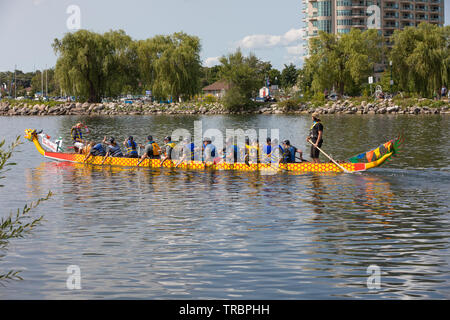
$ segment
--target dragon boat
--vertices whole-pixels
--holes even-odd
[[[316,163],[308,162],[280,164],[270,163],[234,163],[220,162],[220,163],[196,161],[187,161],[179,163],[175,161],[168,160],[163,163],[163,167],[168,168],[175,168],[185,169],[202,170],[206,168],[216,170],[229,170],[252,171],[276,170],[298,172],[343,172],[342,168],[349,172],[361,172],[381,165],[397,153],[402,142],[402,138],[395,138],[367,152],[362,153],[350,158],[344,162],[338,162],[339,166],[331,162]],[[105,159],[101,156],[92,156],[84,163],[85,155],[83,154],[56,152],[46,151],[40,142],[37,130],[25,129],[25,139],[33,142],[39,153],[46,158],[58,161],[77,163],[92,165],[126,167],[161,168],[161,159],[146,159],[141,162],[139,158],[113,157],[109,157]]]

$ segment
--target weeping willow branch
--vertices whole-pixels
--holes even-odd
[[[35,202],[32,202],[30,205],[26,204],[22,210],[18,209],[16,214],[11,213],[8,217],[0,219],[0,250],[5,250],[11,239],[24,237],[24,235],[28,233],[43,220],[43,216],[36,218],[31,218],[29,215],[30,211],[38,206],[42,202],[48,200],[52,195],[51,191],[46,195],[48,196],[39,199]],[[21,144],[19,135],[6,152],[2,148],[6,142],[4,140],[0,142],[0,172],[5,172],[4,167],[7,166],[15,165],[15,163],[8,162],[12,155],[14,149]],[[19,275],[20,271],[14,271],[12,270],[4,274],[0,274],[0,282],[10,280],[24,280]],[[0,176],[0,180],[4,178],[4,176]],[[4,187],[1,184],[0,187]]]

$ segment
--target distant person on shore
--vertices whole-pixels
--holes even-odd
[[[446,97],[447,91],[447,89],[444,85],[441,89],[441,97],[444,98]]]
[[[129,138],[123,142],[124,147],[125,145],[126,151],[125,157],[130,158],[138,158],[138,152],[137,150],[138,146],[136,142],[134,141],[133,136],[129,136]]]
[[[311,155],[312,162],[316,163],[320,163],[320,159],[319,158],[320,153],[319,149],[315,148],[317,147],[321,148],[323,141],[323,126],[320,119],[318,118],[319,114],[315,111],[312,115],[312,117],[313,123],[310,129],[310,133],[306,140],[312,142],[313,144],[311,147],[310,157]]]

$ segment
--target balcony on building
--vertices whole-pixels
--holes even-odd
[[[414,26],[415,24],[412,22],[407,21],[409,22],[403,22],[402,20],[401,24],[401,28],[410,27]]]
[[[441,20],[439,15],[431,15],[430,17],[430,21],[437,22],[439,22]]]
[[[408,14],[404,13],[401,15],[401,19],[406,20],[414,20],[414,16],[412,14]]]
[[[384,6],[384,9],[389,9],[394,10],[398,9],[398,4],[394,2],[386,2]]]
[[[439,6],[435,6],[431,5],[430,7],[430,11],[433,12],[441,12],[441,7]]]
[[[424,11],[422,12],[428,11],[428,7],[425,5],[416,5],[416,11]]]
[[[352,7],[357,8],[365,8],[366,6],[365,2],[362,0],[353,0],[351,3]]]
[[[384,19],[398,19],[398,16],[399,18],[398,12],[385,12]]]
[[[354,10],[356,11],[352,11],[351,16],[354,17],[366,17],[366,15],[365,11],[359,10]]]
[[[414,10],[414,6],[410,4],[403,4],[400,6],[400,10],[405,11],[410,11]]]
[[[337,0],[336,5],[336,7],[338,7],[347,9],[351,9],[352,7],[352,0]]]
[[[353,18],[352,25],[353,27],[358,28],[366,28],[367,26],[364,19],[357,18]]]
[[[428,21],[428,16],[423,14],[417,14],[416,16],[416,20],[419,20]]]
[[[394,28],[394,29],[399,27],[399,23],[396,21],[388,21],[384,24],[384,28],[390,28],[388,29]]]

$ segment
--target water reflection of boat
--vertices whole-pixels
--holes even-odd
[[[279,165],[263,163],[234,163],[234,164],[223,162],[217,164],[213,163],[206,163],[199,161],[189,161],[181,163],[177,166],[175,162],[171,161],[165,161],[163,167],[171,168],[176,167],[186,169],[202,170],[206,168],[214,170],[264,171],[278,170],[294,172],[340,172],[343,170],[333,163],[312,163],[308,162],[281,164]],[[379,166],[396,153],[397,149],[401,142],[398,138],[389,141],[372,150],[360,154],[349,159],[349,161],[340,163],[340,165],[350,172],[363,171]],[[42,147],[37,136],[36,130],[27,129],[25,132],[25,138],[33,142],[41,155],[52,160],[63,161],[83,164],[85,156],[81,154],[49,152]],[[139,163],[139,159],[133,158],[116,158],[108,157],[105,162],[103,157],[96,156],[90,158],[86,164],[95,165],[99,165],[103,167],[136,167]],[[158,168],[162,165],[160,159],[146,159],[139,164],[140,167]]]

